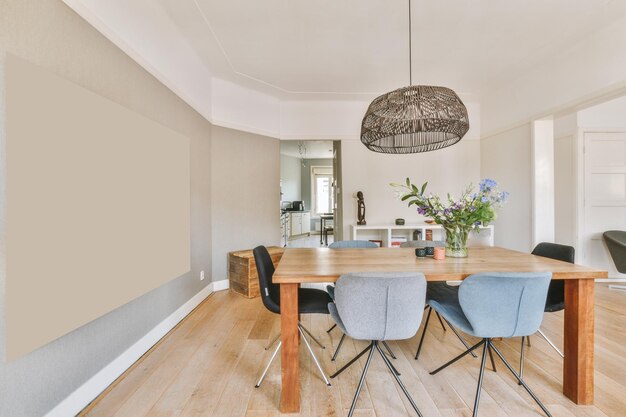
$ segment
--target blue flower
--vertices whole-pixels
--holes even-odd
[[[481,181],[479,185],[481,193],[482,192],[489,190],[496,187],[497,186],[497,182],[496,181],[492,179],[487,178],[482,180]]]
[[[481,198],[481,202],[486,203],[488,200],[489,199],[485,196],[484,196],[482,197]]]

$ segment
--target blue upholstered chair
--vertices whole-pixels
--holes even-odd
[[[447,297],[443,299],[428,299],[427,301],[431,307],[456,327],[465,333],[482,339],[481,341],[431,373],[435,374],[462,358],[479,347],[483,346],[482,357],[474,406],[473,417],[477,416],[487,353],[495,352],[509,370],[548,416],[552,415],[526,384],[522,378],[505,359],[493,343],[492,338],[507,338],[531,335],[537,331],[542,321],[548,290],[551,280],[551,273],[484,273],[473,275],[465,279],[459,287],[456,297]]]
[[[343,332],[354,339],[370,341],[369,346],[330,378],[336,377],[364,354],[369,352],[350,410],[348,417],[352,416],[375,350],[379,353],[419,417],[421,413],[402,382],[397,371],[380,347],[381,342],[388,340],[401,340],[413,337],[420,326],[426,291],[426,281],[424,275],[420,273],[356,273],[342,276],[336,283],[334,303],[329,304],[330,314]]]

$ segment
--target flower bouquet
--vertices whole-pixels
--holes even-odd
[[[467,246],[467,238],[471,229],[478,229],[481,225],[485,226],[496,218],[496,211],[508,198],[509,193],[505,191],[499,191],[497,182],[491,179],[483,179],[479,184],[479,189],[476,193],[472,184],[465,189],[457,201],[448,192],[446,200],[432,193],[426,194],[427,182],[420,187],[413,185],[408,177],[405,184],[392,183],[391,185],[402,189],[401,194],[401,201],[408,201],[408,206],[416,206],[418,213],[431,218],[443,227],[446,233],[446,255],[452,257],[467,257],[468,253]]]

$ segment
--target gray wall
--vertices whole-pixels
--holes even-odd
[[[301,175],[302,164],[300,158],[290,156],[281,154],[280,157],[280,177],[282,184],[281,190],[283,194],[280,199],[283,201],[298,201],[302,199],[301,188],[302,184]]]
[[[501,189],[510,192],[510,198],[499,211],[495,223],[495,245],[525,252],[530,252],[532,244],[532,229],[531,150],[531,124],[526,124],[518,127],[481,140],[480,154],[481,178],[491,178],[497,180]]]
[[[0,155],[5,155],[5,78],[4,73],[6,53],[12,53],[173,129],[191,139],[191,272],[180,277],[173,277],[169,283],[135,300],[27,355],[9,363],[5,362],[5,252],[5,159],[0,161],[0,315],[0,416],[31,417],[43,415],[204,287],[211,280],[199,281],[200,270],[211,271],[211,149],[210,145],[211,127],[209,123],[73,12],[59,0],[1,0],[0,5]]]
[[[258,245],[278,245],[280,241],[280,200],[279,191],[280,167],[279,140],[267,137],[225,128],[214,126],[212,137],[212,198],[213,280],[227,279],[227,260],[228,252],[253,248]]]

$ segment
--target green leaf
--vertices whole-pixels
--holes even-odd
[[[411,194],[407,194],[403,196],[402,195],[401,201],[405,201],[411,197],[412,197]]]
[[[422,186],[421,190],[421,194],[424,194],[425,191],[428,183],[429,182],[425,182]]]
[[[410,184],[410,180],[407,176],[406,181],[406,186],[409,187],[410,187],[411,183]]]

